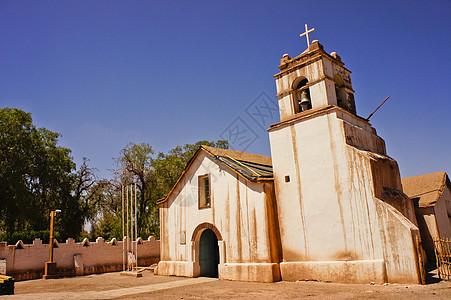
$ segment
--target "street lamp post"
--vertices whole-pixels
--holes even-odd
[[[50,227],[49,248],[49,261],[45,263],[45,269],[43,277],[45,279],[56,278],[57,273],[56,262],[53,262],[53,258],[54,238],[54,220],[57,213],[61,212],[61,210],[57,209],[58,210],[51,211],[50,214]]]

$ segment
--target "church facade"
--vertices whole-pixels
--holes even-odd
[[[281,280],[312,280],[360,283],[377,282],[421,283],[422,263],[419,259],[419,232],[412,203],[403,192],[397,162],[386,155],[385,144],[368,121],[357,115],[350,74],[336,53],[327,54],[318,41],[314,41],[305,52],[293,58],[286,54],[280,61],[280,72],[275,75],[281,121],[268,128],[272,157],[206,147],[199,149],[167,197],[160,202],[161,258],[156,274],[183,276],[213,276],[223,279],[270,282]]]
[[[271,282],[280,280],[279,264],[280,258],[280,240],[278,234],[274,185],[272,178],[271,158],[264,156],[202,146],[196,153],[168,196],[160,204],[160,260],[157,270],[157,274],[195,277],[200,276],[210,276],[225,279],[249,281]]]

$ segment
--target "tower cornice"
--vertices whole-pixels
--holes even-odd
[[[309,46],[309,48],[302,53],[296,57],[292,58],[286,53],[280,61],[280,65],[278,67],[281,71],[273,76],[277,79],[281,77],[285,74],[296,70],[305,67],[305,66],[321,59],[321,58],[325,58],[334,63],[338,65],[350,73],[352,72],[343,66],[346,65],[341,61],[341,57],[334,52],[330,54],[326,52],[321,44],[316,40]]]
[[[353,114],[344,109],[334,105],[326,105],[324,106],[308,110],[304,112],[299,113],[290,118],[278,123],[272,124],[268,130],[266,131],[270,132],[306,120],[322,115],[330,113],[337,112],[342,113],[357,121],[358,122],[362,122],[362,125],[372,127],[370,123],[363,118]]]

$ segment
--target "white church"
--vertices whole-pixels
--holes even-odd
[[[403,192],[397,162],[387,155],[384,141],[367,120],[357,115],[350,73],[336,53],[327,53],[318,41],[309,42],[307,29],[308,50],[293,58],[286,54],[280,59],[279,73],[275,75],[280,116],[280,122],[268,128],[272,157],[202,146],[196,153],[166,198],[160,201],[161,249],[160,261],[156,270],[156,274],[194,277],[209,276],[222,279],[265,282],[284,280],[311,280],[356,283],[420,283],[423,264],[421,257],[420,236],[412,202]]]

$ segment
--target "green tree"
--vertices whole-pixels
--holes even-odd
[[[102,180],[98,180],[93,188],[95,191],[94,196],[95,200],[90,203],[95,214],[91,215],[88,219],[92,226],[89,235],[91,241],[100,236],[106,239],[117,238],[118,240],[122,239],[122,235],[121,220],[122,216],[121,205],[121,183],[114,179],[110,180],[104,179]]]
[[[157,159],[153,160],[152,166],[155,173],[155,181],[156,188],[155,197],[159,199],[167,195],[189,162],[201,145],[209,146],[224,149],[228,149],[228,141],[223,140],[213,141],[207,141],[203,140],[197,142],[194,144],[186,144],[182,147],[178,145],[167,153],[169,154],[159,153]]]
[[[124,185],[135,183],[139,191],[137,197],[138,195],[137,207],[138,211],[137,218],[137,224],[138,232],[145,233],[145,228],[148,227],[146,223],[146,217],[152,209],[151,204],[152,183],[153,171],[152,166],[153,156],[155,152],[151,146],[147,143],[136,144],[131,143],[121,150],[121,155],[117,160],[120,167],[118,174],[120,178],[120,182]]]
[[[204,145],[224,149],[228,149],[228,141],[223,140],[213,141],[207,141],[203,140],[192,144],[186,144],[182,147],[177,145],[174,149],[170,150],[168,154],[160,153],[158,154],[157,158],[152,161],[153,176],[152,179],[153,192],[151,197],[152,209],[153,214],[148,216],[152,218],[149,221],[150,228],[154,233],[154,235],[159,237],[159,229],[158,208],[157,201],[165,197],[170,191],[179,178],[189,162],[201,145]]]
[[[85,222],[94,220],[97,214],[100,205],[103,200],[102,194],[102,190],[105,184],[105,180],[98,180],[96,177],[94,168],[88,167],[89,159],[83,156],[83,161],[76,172],[71,174],[72,179],[71,200],[60,204],[63,212],[57,223],[63,228],[65,228],[65,237],[72,237],[76,239],[79,237]]]
[[[75,165],[70,156],[70,150],[57,145],[59,134],[43,128],[38,128],[33,124],[31,114],[15,108],[2,108],[0,112],[0,217],[2,221],[0,225],[3,232],[10,235],[14,232],[36,230],[48,230],[50,210],[61,209],[66,213],[62,218],[60,232],[63,237],[73,236],[80,233],[83,219],[83,213],[72,193],[75,178],[73,173]]]
[[[160,153],[155,157],[155,153],[152,147],[148,143],[135,144],[131,143],[121,150],[120,155],[116,160],[118,164],[118,168],[115,172],[115,179],[111,180],[109,188],[104,190],[103,195],[105,200],[97,218],[94,222],[90,237],[101,236],[105,238],[119,237],[118,233],[120,227],[122,215],[121,208],[121,185],[136,183],[138,191],[138,232],[141,237],[146,238],[150,235],[152,235],[159,239],[159,209],[157,201],[167,195],[185,168],[189,161],[201,145],[205,145],[220,148],[228,148],[228,141],[220,141],[215,142],[205,141],[200,141],[194,144],[186,144],[183,146],[178,146],[168,152],[168,154]]]

